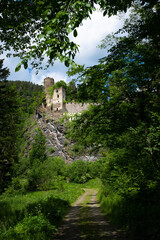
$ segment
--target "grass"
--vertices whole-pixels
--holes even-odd
[[[98,190],[100,189],[102,184],[100,179],[98,178],[94,178],[96,179],[92,179],[87,182],[83,184],[83,188],[88,188]]]
[[[28,240],[27,235],[31,237],[32,228],[36,230],[36,225],[39,230],[33,234],[34,238],[39,240],[43,235],[42,239],[51,239],[46,237],[51,235],[52,231],[56,232],[55,231],[58,226],[67,212],[72,203],[75,202],[78,197],[84,193],[83,188],[90,188],[97,189],[100,185],[100,180],[96,179],[83,184],[70,183],[64,182],[61,189],[52,190],[48,191],[43,191],[29,192],[25,194],[5,195],[0,196],[0,239],[15,240],[20,239]],[[49,232],[44,233],[45,223]],[[86,199],[86,205],[89,200],[89,198]]]
[[[13,235],[20,239],[17,231],[21,228],[24,230],[24,222],[26,226],[26,221],[29,223],[34,222],[38,225],[42,222],[48,222],[48,229],[52,229],[53,226],[54,230],[62,220],[68,209],[75,200],[84,192],[80,184],[69,183],[71,184],[64,183],[62,190],[56,190],[33,192],[27,193],[23,195],[22,194],[12,195],[11,196],[3,195],[0,198],[0,235],[3,235],[2,239],[5,239],[5,234],[7,239],[14,239]],[[40,225],[39,227],[39,231],[43,231]],[[22,234],[25,240],[27,238]],[[29,227],[32,224],[28,224]],[[10,233],[12,228],[12,234]],[[36,220],[34,219],[36,216]]]
[[[30,192],[23,195],[21,194],[14,195],[8,196],[10,195],[4,195],[0,196],[0,205],[3,203],[8,203],[12,209],[20,210],[24,208],[29,203],[33,203],[37,202],[41,200],[45,200],[50,197],[53,196],[56,198],[64,199],[70,203],[74,202],[77,198],[79,196],[83,193],[82,187],[80,184],[70,183],[71,184],[64,183],[63,185],[63,189],[61,190],[55,189],[57,190],[42,191]]]
[[[160,205],[158,201],[160,194],[159,189],[151,189],[147,191],[140,191],[134,195],[122,196],[118,192],[108,192],[108,194],[101,193],[101,206],[102,210],[109,220],[116,226],[122,229],[122,230],[126,230],[130,237],[130,238],[135,240],[138,239],[151,240],[160,239],[160,225],[159,221],[160,217]]]

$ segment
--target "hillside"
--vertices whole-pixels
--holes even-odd
[[[21,150],[23,139],[23,132],[24,134],[26,124],[37,108],[41,103],[43,98],[43,94],[42,87],[28,82],[15,81],[0,81],[0,96],[1,108],[0,115],[1,113],[0,119],[1,117],[0,126],[0,141],[1,139],[0,150],[1,155],[0,157],[1,161],[0,176],[0,192],[4,191],[4,190],[8,185],[15,174],[15,170],[14,169],[16,165],[19,161],[19,154]]]

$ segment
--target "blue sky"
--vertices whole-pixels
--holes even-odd
[[[82,25],[77,29],[78,33],[78,37],[74,38],[71,32],[70,38],[79,45],[79,52],[76,56],[75,61],[79,64],[85,64],[86,67],[91,66],[97,64],[100,58],[106,55],[106,51],[98,48],[97,47],[107,34],[109,34],[117,30],[122,27],[125,18],[128,14],[121,15],[121,17],[113,16],[109,18],[107,16],[103,17],[102,11],[98,10],[91,15],[91,19],[84,20]],[[0,57],[5,59],[4,66],[10,68],[10,75],[7,80],[14,80],[29,81],[39,85],[43,84],[44,77],[51,77],[55,79],[55,81],[63,80],[67,82],[71,80],[66,73],[67,69],[62,62],[56,61],[54,65],[49,67],[47,70],[40,70],[37,76],[36,74],[36,70],[29,68],[25,70],[22,66],[22,68],[19,72],[15,72],[15,68],[20,61],[18,58],[5,58],[5,54]]]

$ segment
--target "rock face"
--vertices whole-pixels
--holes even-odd
[[[54,120],[47,120],[45,123],[41,118],[39,121],[39,125],[41,128],[43,132],[46,137],[46,143],[47,151],[48,155],[53,156],[59,156],[61,157],[67,162],[73,161],[73,159],[71,155],[68,151],[67,146],[70,143],[66,140],[65,135],[65,131],[64,127]]]
[[[87,153],[80,155],[76,156],[74,152],[72,150],[74,143],[69,141],[65,136],[66,132],[63,124],[60,124],[58,120],[53,118],[47,120],[41,117],[39,117],[38,120],[39,125],[41,128],[43,132],[46,137],[46,144],[48,156],[49,155],[53,157],[58,156],[62,157],[65,161],[66,162],[72,162],[72,161],[80,159],[86,161],[95,161],[100,157],[98,156],[90,155]]]

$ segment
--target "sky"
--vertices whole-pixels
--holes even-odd
[[[103,13],[98,9],[91,15],[91,19],[84,20],[81,26],[77,29],[78,35],[76,39],[71,32],[70,39],[77,43],[80,47],[78,52],[75,58],[75,62],[79,64],[85,64],[86,67],[91,66],[97,64],[99,59],[106,55],[106,50],[102,50],[97,47],[105,37],[106,35],[116,31],[123,26],[124,19],[128,14],[121,15],[121,18],[117,16],[108,17],[108,16],[103,17]],[[68,83],[71,79],[67,76],[66,72],[67,70],[67,66],[66,68],[62,62],[56,61],[54,65],[49,67],[47,70],[39,70],[39,72],[36,76],[36,70],[31,68],[24,70],[23,66],[19,72],[15,72],[15,68],[21,60],[18,58],[5,58],[5,54],[0,58],[4,58],[4,67],[8,67],[10,71],[10,75],[7,80],[14,80],[29,81],[36,84],[42,85],[45,77],[50,77],[54,78],[55,82],[62,80],[66,81]]]

